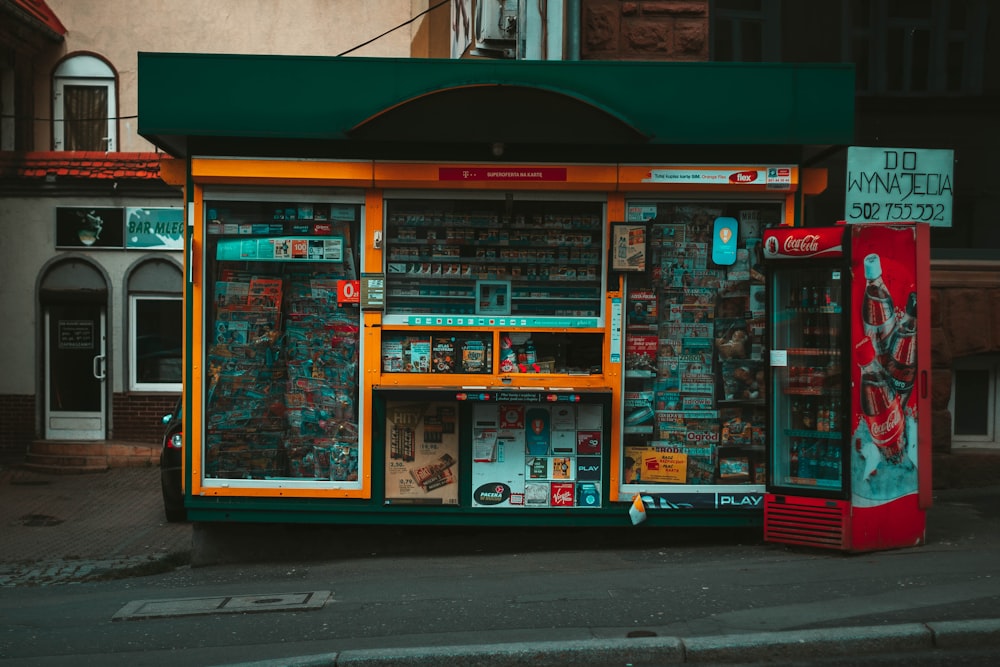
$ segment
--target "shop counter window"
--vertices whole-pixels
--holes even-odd
[[[643,223],[648,231],[649,262],[646,273],[629,273],[626,285],[626,332],[624,344],[623,442],[622,480],[647,490],[678,485],[763,485],[767,477],[764,449],[766,415],[763,353],[765,330],[765,286],[760,247],[762,229],[781,221],[782,204],[763,202],[666,202],[634,201],[628,203],[629,223]],[[716,218],[737,218],[739,238],[735,264],[723,267],[712,262],[712,231]]]
[[[603,296],[604,218],[602,202],[568,201],[433,199],[386,199],[386,312],[389,317],[427,314],[470,316],[510,315],[533,318],[585,318],[596,322],[602,315]]]
[[[468,374],[540,374],[599,375],[602,371],[602,357],[603,335],[598,333],[556,332],[515,330],[485,331],[448,329],[444,330],[430,330],[384,331],[381,340],[382,373],[428,373],[440,376]]]
[[[605,475],[606,430],[609,393],[582,394],[518,391],[504,392],[462,393],[446,401],[442,392],[386,392],[385,500],[387,504],[457,505],[485,512],[553,508],[602,508],[601,488]]]
[[[357,304],[341,300],[343,282],[358,279],[356,243],[362,210],[359,204],[301,201],[235,201],[211,200],[206,202],[204,360],[205,364],[203,478],[270,480],[309,483],[357,483],[359,467],[359,350],[360,312]]]

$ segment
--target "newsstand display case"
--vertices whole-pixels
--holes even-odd
[[[692,201],[628,201],[626,222],[645,233],[646,271],[626,273],[624,361],[622,489],[641,494],[654,507],[679,508],[760,507],[767,474],[765,451],[767,397],[764,366],[766,288],[761,248],[761,230],[781,224],[786,214],[780,202],[701,199]],[[726,240],[733,250],[728,260],[721,260],[716,250]],[[720,230],[734,236],[720,240]]]
[[[282,160],[247,160],[232,164],[195,160],[192,172],[213,182],[194,187],[188,264],[191,335],[185,390],[191,407],[185,494],[191,517],[206,521],[288,519],[320,522],[533,525],[623,525],[636,496],[671,523],[747,526],[760,521],[768,462],[764,452],[769,402],[763,374],[766,290],[759,255],[763,229],[788,226],[794,171],[751,191],[737,179],[694,197],[614,192],[620,168],[581,169],[566,176],[579,190],[515,189],[509,184],[454,190],[451,168],[404,164],[311,163],[293,164],[300,183],[275,176],[294,168]],[[642,192],[646,177],[650,170],[635,171],[633,187]],[[713,180],[730,170],[717,168],[693,172]],[[240,167],[235,183],[212,174]],[[391,189],[370,188],[367,173]],[[659,178],[673,178],[677,170],[664,168]],[[450,179],[427,186],[437,173]]]
[[[606,199],[533,196],[529,193],[404,196],[388,193],[385,198],[385,302],[379,329],[379,372],[372,388],[376,403],[384,413],[386,440],[385,503],[396,505],[444,504],[492,512],[601,507],[609,450],[611,390],[609,386],[605,258]]]
[[[591,318],[595,324],[601,313],[604,292],[602,279],[603,207],[600,202],[462,199],[440,200],[390,199],[386,202],[387,292],[385,322],[398,321],[400,317],[415,314]]]
[[[359,470],[359,428],[364,410],[364,398],[359,392],[360,311],[358,305],[344,299],[345,287],[358,279],[357,239],[363,206],[357,203],[286,194],[279,199],[211,197],[204,202],[205,230],[204,437],[200,467],[204,487],[357,487]]]

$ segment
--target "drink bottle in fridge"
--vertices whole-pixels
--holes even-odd
[[[763,245],[768,274],[770,418],[768,448],[768,487],[765,499],[765,540],[855,552],[923,544],[925,538],[926,510],[930,503],[929,341],[927,319],[929,299],[929,231],[926,225],[873,223],[812,228],[782,227],[765,231]]]

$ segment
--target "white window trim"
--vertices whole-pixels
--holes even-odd
[[[61,63],[55,70],[53,84],[53,126],[54,150],[59,151],[65,150],[64,104],[63,103],[65,86],[76,85],[107,88],[108,112],[105,152],[113,152],[117,150],[118,143],[117,130],[117,115],[116,80],[114,72],[105,62],[93,56],[82,55],[69,58]]]
[[[952,385],[949,402],[949,411],[952,416],[952,449],[977,448],[1000,448],[1000,433],[997,428],[997,416],[1000,412],[1000,393],[997,386],[1000,379],[1000,359],[989,357],[972,357],[956,361],[953,366],[952,379]],[[987,433],[980,435],[955,435],[955,413],[956,385],[958,378],[958,370],[985,370],[989,372],[987,405],[988,409],[987,420]]]
[[[128,375],[130,391],[143,392],[181,392],[183,388],[183,383],[159,383],[139,382],[136,377],[138,369],[137,348],[137,339],[138,335],[137,326],[138,300],[146,301],[165,300],[183,302],[181,295],[176,296],[154,295],[137,293],[129,295],[128,339],[129,369]]]

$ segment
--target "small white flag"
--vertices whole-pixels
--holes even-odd
[[[632,503],[629,510],[629,514],[633,525],[637,525],[646,520],[646,509],[640,494],[635,494],[633,497]]]

